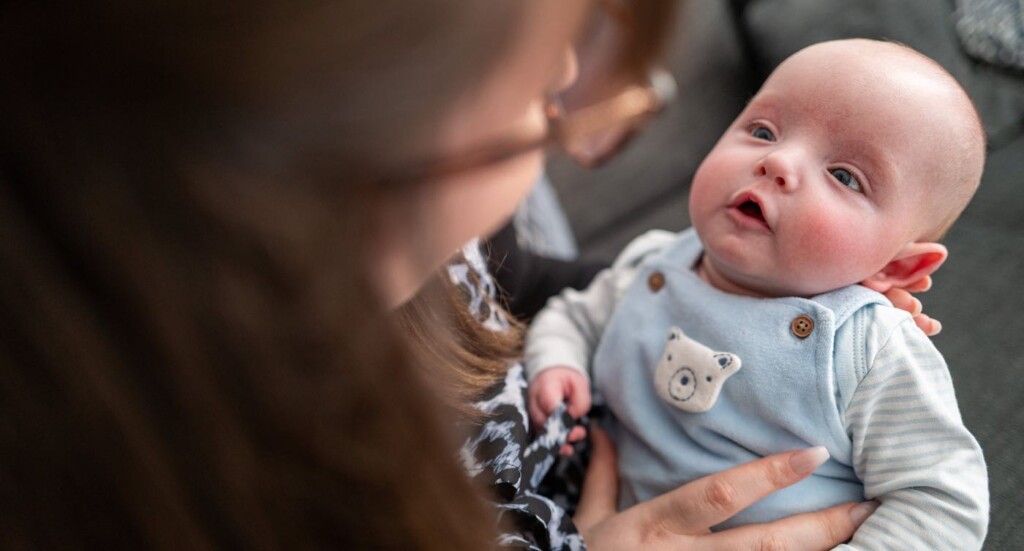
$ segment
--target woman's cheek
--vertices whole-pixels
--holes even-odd
[[[526,196],[538,178],[543,164],[543,153],[538,151],[522,155],[490,167],[461,176],[446,184],[446,200],[436,220],[453,236],[445,246],[449,249],[460,246],[474,237],[484,237],[498,230],[510,219],[516,208]]]
[[[494,203],[494,210],[499,227],[503,225],[529,193],[541,175],[544,157],[543,152],[538,150],[524,155],[514,160],[510,161],[511,165],[507,167],[501,176],[495,178],[495,191],[488,200]]]

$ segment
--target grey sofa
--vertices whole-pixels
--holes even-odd
[[[1024,469],[1016,462],[1024,457],[1024,294],[1020,288],[1024,271],[1024,72],[992,66],[968,56],[955,30],[955,4],[947,0],[690,0],[680,12],[679,32],[671,45],[668,62],[680,85],[680,100],[608,166],[585,172],[563,159],[552,159],[547,169],[565,208],[584,255],[612,258],[630,239],[650,228],[677,230],[688,226],[687,193],[693,170],[774,65],[803,46],[826,39],[857,36],[898,40],[932,56],[961,80],[979,107],[990,143],[988,163],[980,192],[945,241],[952,256],[936,277],[934,289],[922,297],[929,313],[942,320],[945,330],[933,340],[949,362],[963,417],[984,448],[990,471],[992,517],[986,550],[1024,550],[1024,481]]]

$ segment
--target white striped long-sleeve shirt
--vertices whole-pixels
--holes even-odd
[[[928,339],[908,319],[887,336],[871,334],[876,328],[868,327],[867,342],[881,343],[868,370],[843,413],[846,429],[852,440],[854,469],[864,484],[866,498],[879,500],[882,505],[859,529],[850,543],[836,548],[841,550],[866,549],[980,549],[987,531],[989,504],[987,472],[980,447],[962,423],[946,362]]]

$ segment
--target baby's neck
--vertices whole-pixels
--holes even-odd
[[[695,268],[697,275],[704,281],[713,287],[727,293],[761,298],[771,296],[761,291],[752,289],[737,283],[727,277],[716,269],[706,255],[702,255]]]

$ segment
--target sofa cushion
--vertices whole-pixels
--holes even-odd
[[[742,22],[754,56],[763,76],[791,54],[808,45],[825,40],[860,37],[898,41],[912,47],[936,60],[961,82],[977,106],[992,147],[997,148],[1015,138],[1024,128],[1024,75],[975,61],[964,50],[955,28],[954,6],[949,1],[931,0],[755,0],[746,4]]]

